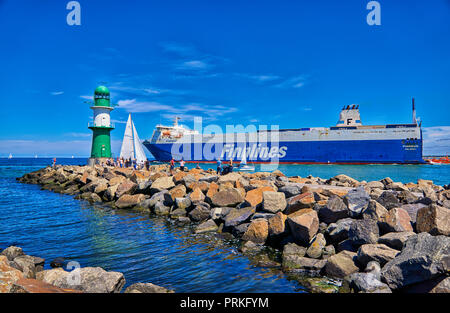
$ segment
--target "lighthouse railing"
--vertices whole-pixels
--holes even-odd
[[[102,125],[98,124],[94,122],[88,122],[88,128],[93,127],[98,127],[111,128],[115,128],[115,123],[110,122],[109,125],[110,126]]]

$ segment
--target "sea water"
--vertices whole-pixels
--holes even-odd
[[[20,183],[14,178],[52,164],[52,159],[14,159],[0,159],[0,250],[12,244],[22,247],[27,254],[45,257],[47,270],[51,260],[60,257],[79,262],[82,267],[91,266],[99,266],[107,270],[123,272],[126,279],[126,286],[139,282],[149,282],[173,289],[178,292],[305,292],[303,288],[294,280],[290,280],[278,270],[256,267],[244,256],[237,251],[238,244],[237,240],[226,240],[219,238],[214,234],[193,234],[192,227],[178,227],[171,224],[166,219],[93,205],[67,195],[41,190],[39,186]],[[415,165],[281,165],[277,168],[289,176],[298,175],[304,177],[310,175],[327,178],[340,174],[346,174],[358,180],[377,180],[389,176],[395,181],[414,182],[419,178],[430,179],[441,185],[450,183],[450,166]],[[86,165],[86,159],[58,159],[57,164]],[[214,168],[215,164],[199,164],[203,168]],[[197,164],[187,164],[189,169]],[[260,165],[256,165],[256,170],[261,170]]]

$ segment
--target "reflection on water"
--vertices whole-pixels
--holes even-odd
[[[111,209],[103,206],[93,206],[69,196],[42,190],[38,186],[18,183],[14,178],[34,169],[32,167],[8,168],[0,167],[0,226],[0,249],[15,244],[23,247],[26,253],[46,258],[46,269],[53,258],[62,257],[80,262],[81,266],[99,266],[106,269],[124,273],[128,285],[138,282],[150,282],[184,292],[304,292],[296,281],[289,281],[285,275],[276,269],[260,268],[252,265],[249,259],[237,251],[237,241],[223,239],[213,234],[193,234],[192,226],[178,226],[163,218],[155,217],[150,218],[145,214]]]

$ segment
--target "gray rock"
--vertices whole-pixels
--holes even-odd
[[[274,214],[278,212],[286,210],[285,209],[287,204],[285,196],[285,194],[281,192],[268,191],[264,191],[266,192],[263,192],[263,198],[262,207],[264,211]]]
[[[292,183],[278,189],[278,191],[284,193],[286,198],[289,198],[302,193],[302,191],[303,185],[294,183]]]
[[[370,200],[369,204],[366,210],[363,211],[362,216],[363,214],[363,219],[373,219],[379,221],[381,221],[383,216],[387,214],[388,210],[385,208],[378,202],[374,200]]]
[[[210,217],[214,220],[223,220],[227,214],[231,211],[232,208],[228,207],[216,207],[210,210]]]
[[[309,247],[308,248],[306,253],[308,257],[317,259],[321,257],[324,249],[326,245],[326,241],[324,235],[320,233],[318,233],[312,241]]]
[[[367,265],[364,271],[364,272],[368,273],[372,273],[376,278],[377,279],[381,281],[381,267],[379,263],[375,261],[370,261]]]
[[[254,214],[251,218],[251,220],[258,219],[258,218],[262,218],[267,220],[273,217],[275,214],[272,213],[258,212]]]
[[[416,234],[413,232],[391,232],[379,237],[378,242],[378,243],[387,245],[388,246],[394,249],[398,250],[402,250],[405,242],[407,241],[407,239]]]
[[[397,289],[417,283],[432,279],[443,274],[450,272],[450,237],[444,236],[433,236],[427,233],[421,233],[410,237],[407,241],[403,249],[397,257],[385,265],[382,270],[382,281],[388,284],[391,289]]]
[[[329,225],[326,231],[326,234],[330,237],[331,241],[335,242],[340,242],[348,238],[348,233],[352,224],[356,221],[350,218],[346,218],[338,221]]]
[[[318,275],[325,266],[327,264],[327,260],[323,259],[316,259],[305,257],[301,257],[297,255],[290,255],[284,256],[283,254],[283,260],[282,267],[284,271],[289,272],[293,272],[312,275]]]
[[[191,207],[192,202],[191,201],[188,197],[184,197],[186,198],[176,198],[175,201],[177,208],[187,210]]]
[[[344,197],[344,202],[347,206],[348,207],[349,215],[352,217],[357,217],[361,215],[362,211],[363,211],[368,207],[370,199],[370,197],[364,189],[363,187],[358,187],[358,188],[350,190]]]
[[[411,221],[411,222],[416,223],[417,212],[422,208],[426,206],[425,204],[419,203],[415,203],[411,204],[406,204],[401,206],[400,208],[404,209],[409,214]]]
[[[348,217],[349,213],[346,205],[341,198],[337,196],[332,196],[328,201],[326,206],[320,208],[318,214],[319,212],[319,219],[324,222],[328,224],[330,223],[334,223],[339,220]]]
[[[369,262],[374,261],[378,262],[382,266],[388,262],[392,260],[398,255],[400,251],[390,248],[383,244],[365,244],[360,247],[357,253],[357,259],[360,266],[365,267]]]
[[[160,215],[164,216],[165,215],[169,215],[170,211],[170,207],[163,204],[163,202],[157,202],[154,207],[154,212],[156,215]]]
[[[187,211],[184,209],[177,208],[177,209],[171,211],[170,213],[170,217],[173,218],[185,217],[187,215]]]
[[[232,228],[232,234],[236,237],[240,238],[247,230],[250,224],[251,223],[245,223],[237,225]]]
[[[399,202],[395,192],[391,191],[384,191],[381,195],[377,200],[380,204],[384,206],[387,210],[389,210],[393,208],[399,207],[401,206],[400,202]]]
[[[58,277],[52,284],[60,288],[64,288],[80,290],[89,293],[118,293],[123,287],[125,283],[125,279],[122,273],[116,272],[108,272],[99,267],[87,267],[73,270],[72,272],[64,272],[67,273]]]
[[[188,214],[190,218],[190,219],[196,222],[204,221],[208,219],[210,216],[210,210],[209,206],[199,204]]]
[[[374,274],[370,273],[354,273],[350,275],[350,287],[358,292],[374,293],[377,292],[387,293],[391,293],[390,288],[379,280],[377,278]]]
[[[9,261],[13,261],[16,257],[24,255],[22,248],[14,246],[10,246],[2,251],[1,254],[7,257]]]
[[[195,233],[201,233],[212,232],[216,232],[218,229],[218,227],[214,220],[210,219],[198,225],[195,230]]]
[[[35,278],[36,269],[35,265],[35,261],[34,257],[26,255],[22,255],[15,258],[14,259],[14,263],[16,263],[21,271],[23,272],[25,278]]]
[[[152,209],[152,208],[156,206],[157,202],[167,207],[169,207],[173,205],[173,200],[170,194],[167,190],[163,190],[154,194],[153,195],[150,199],[146,200],[148,208]]]
[[[379,232],[378,225],[377,221],[370,219],[362,220],[357,220],[353,222],[348,233],[349,239],[353,241],[354,245],[357,246],[365,244],[376,244],[379,236]]]
[[[231,209],[229,213],[226,215],[225,220],[224,226],[227,227],[232,227],[245,222],[245,221],[249,220],[251,216],[255,213],[255,207],[246,207],[239,209],[235,208]]]
[[[151,283],[137,283],[127,287],[124,293],[174,293],[174,291],[160,286],[155,285]]]
[[[338,243],[336,248],[338,253],[339,252],[346,251],[355,252],[358,250],[359,246],[354,244],[354,243],[351,239],[347,239]]]

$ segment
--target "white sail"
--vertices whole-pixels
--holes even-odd
[[[127,122],[124,136],[120,153],[120,157],[126,159],[135,159],[137,163],[141,163],[147,160],[142,144],[139,139],[135,126],[133,122],[130,114]]]
[[[133,137],[134,143],[135,159],[138,164],[145,162],[147,160],[143,147],[136,130],[134,123],[132,123],[133,128],[133,132],[134,138]]]
[[[241,163],[242,165],[246,165],[247,164],[246,157],[247,152],[246,151],[246,146],[244,146],[242,154]]]
[[[134,151],[133,136],[133,131],[131,115],[130,113],[126,126],[125,131],[120,153],[120,157],[126,159],[130,159],[128,158],[134,159],[134,155],[135,155]]]

